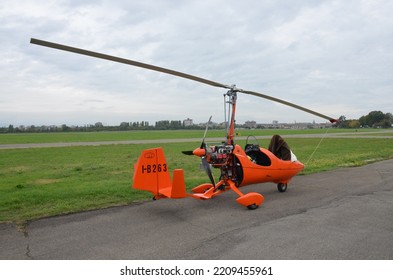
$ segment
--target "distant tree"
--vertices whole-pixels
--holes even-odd
[[[362,116],[359,120],[360,125],[364,127],[377,127],[388,128],[392,126],[393,121],[393,117],[391,113],[388,113],[384,114],[383,112],[379,111],[373,111],[368,114],[369,115]]]
[[[155,126],[156,126],[157,129],[169,129],[170,127],[170,121],[168,120],[160,120],[162,121],[157,121]]]
[[[156,121],[155,128],[158,129],[164,129],[162,130],[169,129],[179,129],[183,128],[182,122],[179,120],[170,120],[172,121],[166,120]]]
[[[392,122],[385,118],[386,119],[384,119],[381,121],[375,124],[374,125],[374,126],[384,128],[388,128],[392,127]]]
[[[119,128],[121,130],[126,130],[130,127],[130,123],[128,122],[121,122]]]
[[[103,128],[104,126],[102,122],[96,122],[94,126],[96,127],[94,128]]]
[[[178,121],[171,121],[170,126],[171,129],[177,129],[182,128],[182,123],[179,119]]]
[[[70,126],[69,128],[66,124],[63,124],[61,127],[61,131],[64,132],[66,132],[70,130]]]
[[[393,114],[391,113],[387,113],[386,112],[385,117],[391,121],[393,124]]]
[[[346,123],[348,124],[348,128],[359,128],[360,126],[360,122],[357,120],[350,120]]]
[[[342,128],[348,128],[348,121],[347,121],[345,116],[341,115],[343,116],[340,116],[338,120],[337,127]]]

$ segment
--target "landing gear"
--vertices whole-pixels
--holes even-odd
[[[261,194],[253,192],[252,192],[245,194],[241,194],[241,196],[235,200],[238,202],[238,203],[246,207],[250,210],[254,210],[258,208],[260,204],[262,204],[264,200],[264,198]]]
[[[246,207],[250,210],[254,210],[258,208],[259,206],[254,203],[254,204],[249,205]]]
[[[277,186],[279,192],[285,192],[287,189],[287,183],[278,183]]]

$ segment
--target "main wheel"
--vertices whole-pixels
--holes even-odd
[[[282,183],[279,183],[277,186],[279,192],[285,192],[287,189],[287,184],[285,183],[286,184]]]
[[[258,208],[258,204],[257,206],[254,202],[254,204],[249,205],[246,207],[250,210],[254,210]]]

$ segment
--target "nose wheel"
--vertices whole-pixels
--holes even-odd
[[[279,192],[285,192],[287,189],[287,183],[278,183],[277,186]]]

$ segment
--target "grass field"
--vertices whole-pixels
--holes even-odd
[[[123,205],[152,198],[150,193],[133,190],[132,186],[133,165],[142,150],[155,145],[140,145],[112,145],[80,147],[40,148],[0,150],[0,222],[13,222],[22,223],[26,220],[118,205]],[[311,160],[310,157],[320,140],[319,138],[288,138],[287,142],[295,153],[300,161],[307,164],[302,174],[307,174],[329,170],[341,167],[357,166],[393,157],[393,150],[392,139],[374,138],[367,139],[359,138],[344,139],[328,138],[324,139]],[[198,142],[192,143],[160,144],[164,149],[170,170],[182,167],[185,171],[187,189],[208,181],[203,171],[199,170],[200,161],[197,157],[181,155],[181,150],[190,150],[198,146]],[[118,133],[94,133],[90,135],[81,136],[64,133],[46,134],[48,142],[54,142],[63,137],[69,137],[67,141],[83,141],[75,139],[79,137],[93,141],[106,141],[109,134],[111,140],[120,140],[124,137],[129,137],[130,132]],[[10,135],[8,141],[3,134],[1,138],[2,143],[35,143],[43,135],[25,134],[23,142],[13,139],[14,135]],[[185,136],[184,131],[175,131],[164,135],[160,133],[161,137],[168,138],[199,138],[204,131],[193,131]],[[208,136],[213,137],[222,136],[224,131],[217,132],[211,131]],[[259,140],[261,146],[267,147],[269,140]],[[244,145],[246,141],[239,141],[237,144]],[[288,131],[297,134],[303,131]],[[150,132],[150,137],[159,137]],[[142,132],[138,137],[147,137]],[[308,130],[320,133],[322,131]]]
[[[180,130],[158,131],[151,130],[153,131],[135,131],[113,132],[75,132],[53,133],[26,133],[0,134],[0,144],[14,144],[37,143],[48,143],[71,142],[107,141],[141,140],[164,139],[193,138],[201,138],[203,134],[204,130]],[[240,136],[246,136],[250,134],[257,136],[270,136],[274,134],[284,135],[293,134],[309,134],[324,133],[327,131],[323,129],[306,129],[300,130],[278,129],[266,129],[250,130],[245,129],[237,131]],[[221,137],[226,133],[222,130],[209,130],[208,137]],[[349,132],[353,134],[354,130],[346,129],[329,129],[326,133],[340,133],[344,134]],[[380,130],[370,129],[363,129],[358,131],[378,134]],[[393,130],[387,133],[393,136]]]

